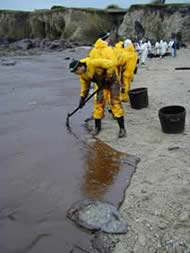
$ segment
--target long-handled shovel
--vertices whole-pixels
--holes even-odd
[[[66,123],[67,128],[70,128],[69,119],[72,115],[76,113],[80,108],[81,110],[81,107],[79,106],[72,112],[67,114]],[[102,89],[103,85],[101,85],[98,89],[91,94],[84,102],[85,105],[87,101],[88,102],[98,91]]]

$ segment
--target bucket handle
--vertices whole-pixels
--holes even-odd
[[[172,122],[177,122],[181,120],[182,119],[178,118],[173,119],[175,118],[170,118],[169,121]]]

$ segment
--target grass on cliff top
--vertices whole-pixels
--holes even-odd
[[[11,14],[15,14],[18,13],[16,14],[21,13],[21,14],[26,13],[26,14],[30,13],[30,11],[26,11],[16,10],[10,10],[4,9],[0,9],[0,14],[3,13]]]
[[[65,11],[70,9],[71,10],[76,10],[88,12],[101,12],[101,13],[106,11],[107,10],[92,8],[77,8],[77,7],[75,8],[71,7],[73,8],[65,7],[60,7],[62,8],[48,9],[38,9],[34,10],[34,13],[44,14],[45,13],[60,12],[65,12]]]
[[[48,14],[56,12],[64,12],[69,9],[78,11],[82,11],[90,13],[105,13],[120,12],[124,12],[127,10],[125,9],[107,9],[89,8],[80,8],[74,7],[71,8],[62,6],[61,8],[49,9],[36,9],[33,11],[26,11],[14,10],[0,9],[0,13],[14,14],[17,13],[26,13],[43,14]]]
[[[175,8],[190,8],[190,3],[175,3],[171,4],[139,4],[131,5],[129,9],[129,10],[133,9],[131,10],[138,9],[149,8],[153,7],[154,8],[168,8],[166,7]]]
[[[3,13],[11,14],[26,13],[48,14],[55,12],[64,12],[69,9],[88,12],[93,13],[112,13],[126,12],[127,10],[128,9],[107,9],[89,8],[79,8],[75,7],[75,8],[66,7],[62,6],[61,8],[51,9],[37,9],[33,11],[28,11],[14,10],[0,9],[0,14]],[[167,7],[174,8],[190,8],[190,3],[176,3],[172,4],[139,4],[131,5],[128,10],[131,11],[132,10],[150,8],[169,8]]]

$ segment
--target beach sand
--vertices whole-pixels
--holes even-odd
[[[126,117],[125,118],[127,129],[127,137],[123,139],[117,139],[118,128],[117,123],[108,116],[103,119],[103,129],[98,138],[109,144],[114,148],[121,151],[138,156],[141,160],[129,187],[125,193],[125,198],[121,206],[121,212],[129,224],[129,230],[126,235],[118,236],[111,236],[112,240],[120,241],[118,242],[113,253],[124,253],[135,252],[139,253],[166,252],[190,252],[190,120],[189,116],[190,106],[190,86],[189,82],[190,74],[190,70],[180,70],[176,71],[174,67],[190,67],[190,49],[180,49],[176,58],[169,57],[162,59],[148,59],[146,65],[139,68],[138,72],[132,84],[132,88],[148,87],[149,103],[149,107],[139,110],[132,109],[128,103],[124,105]],[[166,134],[162,132],[158,116],[158,110],[162,107],[169,105],[183,105],[186,109],[186,119],[185,132],[178,134]]]

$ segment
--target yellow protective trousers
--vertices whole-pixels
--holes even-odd
[[[128,102],[129,99],[128,92],[129,91],[131,86],[131,82],[133,79],[133,75],[127,68],[123,71],[122,78],[122,82],[121,80],[122,84],[121,97],[122,102]]]
[[[114,81],[108,85],[106,85],[95,95],[94,104],[94,110],[93,115],[94,119],[102,119],[104,116],[104,109],[107,102],[109,102],[111,111],[116,118],[120,118],[120,117],[124,116],[124,112],[121,101],[120,96],[120,86],[118,82],[119,81]],[[98,86],[96,84],[96,90]]]
[[[121,81],[122,85],[122,89],[123,87],[121,94],[121,99],[123,102],[127,102],[129,99],[128,93],[131,87],[131,83],[133,80],[134,76],[134,72],[136,65],[136,59],[134,59],[132,58],[126,65],[122,73]]]

